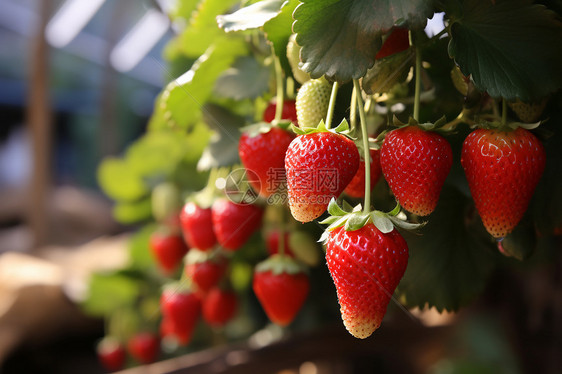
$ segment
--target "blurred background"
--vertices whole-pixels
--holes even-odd
[[[114,221],[111,201],[101,192],[96,174],[102,158],[120,154],[144,133],[157,96],[166,83],[189,68],[191,61],[172,66],[165,59],[166,45],[174,37],[174,26],[166,14],[170,0],[0,0],[0,373],[104,373],[96,358],[95,345],[104,335],[103,320],[85,315],[76,302],[83,300],[90,274],[101,270],[118,268],[127,262],[127,244],[132,227]],[[152,368],[150,372],[199,373],[223,372],[305,374],[397,372],[464,373],[562,373],[562,262],[559,252],[547,265],[526,269],[498,267],[483,295],[459,314],[401,310],[398,303],[390,306],[389,321],[375,338],[364,342],[351,338],[341,325],[333,289],[329,290],[330,307],[326,307],[324,324],[311,322],[315,315],[305,311],[296,324],[290,341],[280,341],[282,333],[270,325],[237,345],[213,344],[220,347]],[[560,249],[560,236],[547,247]],[[318,277],[328,277],[325,267]],[[130,372],[149,372],[133,368]],[[197,349],[209,348],[202,343]]]

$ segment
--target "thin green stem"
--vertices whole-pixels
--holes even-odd
[[[276,80],[276,102],[275,121],[280,121],[282,118],[284,99],[284,86],[283,71],[278,57],[274,55],[274,61]]]
[[[504,97],[503,99],[502,97],[502,106],[501,121],[501,125],[504,126],[506,125],[507,121],[507,102]]]
[[[333,117],[333,115],[335,108],[335,104],[338,90],[339,86],[338,82],[334,82],[332,88],[329,105],[325,124],[327,129],[330,129]]]
[[[352,92],[350,107],[350,125],[351,129],[355,129],[357,125],[357,94],[355,90],[355,88]]]
[[[370,212],[371,189],[370,182],[370,153],[369,148],[367,126],[366,119],[363,102],[359,85],[358,80],[354,79],[353,82],[357,100],[357,104],[359,111],[360,123],[362,138],[362,142],[364,150],[365,178],[365,193],[363,211],[366,214]]]
[[[419,121],[421,90],[421,81],[422,61],[420,48],[416,48],[415,69],[415,88],[414,99],[413,118],[417,121]]]

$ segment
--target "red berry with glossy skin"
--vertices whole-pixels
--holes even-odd
[[[337,228],[330,232],[326,246],[326,257],[328,267],[336,288],[342,319],[347,330],[354,336],[358,338],[368,338],[380,325],[390,300],[406,269],[409,255],[407,245],[405,241],[396,229],[385,234],[378,230],[371,222],[358,230],[352,231],[346,231],[344,227]]]
[[[201,298],[194,293],[188,290],[171,288],[166,288],[162,293],[160,302],[163,318],[166,322],[165,328],[169,335],[175,336],[180,345],[186,345],[190,342],[193,331],[198,321],[201,311]]]
[[[416,126],[407,126],[392,131],[387,134],[381,148],[380,161],[383,174],[400,205],[409,212],[422,216],[428,216],[436,207],[442,187],[452,165],[452,151],[449,143],[444,137],[437,133],[423,130]]]
[[[274,255],[267,260],[257,265],[253,280],[253,289],[260,303],[271,321],[281,326],[287,326],[292,322],[300,310],[306,299],[310,288],[309,277],[295,261],[286,256]],[[280,267],[274,264],[279,263]]]
[[[294,125],[298,127],[298,123],[295,102],[295,100],[285,100],[283,104],[282,119],[290,120]],[[275,116],[276,108],[277,107],[276,102],[271,102],[265,110],[263,114],[263,121],[270,123],[274,120]]]
[[[124,346],[117,340],[113,338],[107,337],[102,339],[97,346],[97,352],[98,358],[104,368],[109,371],[117,371],[123,369],[125,363],[126,357],[126,352]]]
[[[279,253],[279,241],[280,237],[279,232],[280,231],[274,230],[268,233],[266,237],[266,245],[269,255],[273,255]],[[284,240],[284,254],[290,257],[294,257],[294,253],[292,251],[290,247],[290,233],[285,231]]]
[[[388,56],[401,52],[409,48],[409,32],[407,28],[394,27],[386,39],[378,52],[375,57],[375,59],[381,59]]]
[[[347,186],[344,191],[348,195],[355,198],[360,198],[364,197],[365,193],[365,163],[362,159],[355,175],[351,181]],[[372,190],[379,179],[381,175],[380,156],[380,150],[370,150],[370,154],[371,158],[370,163],[370,184]]]
[[[134,335],[128,340],[127,347],[129,353],[134,359],[143,364],[153,363],[157,358],[159,354],[160,350],[160,341],[159,336],[153,333],[149,332],[141,332]]]
[[[510,233],[517,225],[527,209],[530,200],[539,181],[545,166],[546,158],[545,152],[541,142],[530,132],[522,128],[516,130],[478,129],[469,134],[463,144],[461,160],[476,207],[486,229],[494,237],[501,238]]]
[[[194,202],[187,202],[182,209],[179,216],[182,231],[185,239],[191,248],[196,248],[203,251],[213,248],[217,242],[215,234],[213,230],[212,215],[212,210],[209,208],[202,208]]]
[[[203,293],[207,293],[212,288],[221,280],[227,268],[228,264],[226,257],[216,251],[208,252],[204,252],[196,250],[192,250],[186,258],[185,271],[186,275],[190,278],[197,287],[197,289]]]
[[[342,135],[329,132],[317,132],[309,134],[300,135],[291,142],[285,157],[285,166],[287,178],[289,205],[293,217],[300,222],[309,222],[319,217],[326,209],[331,199],[339,196],[353,178],[359,168],[360,158],[357,148],[353,141]]]
[[[273,127],[270,131],[252,136],[246,133],[242,134],[239,143],[239,156],[245,168],[255,173],[257,177],[249,180],[250,185],[263,197],[269,197],[278,190],[280,186],[284,186],[285,182],[284,160],[286,151],[289,145],[294,138],[293,134],[281,129],[277,127]]]
[[[183,258],[188,251],[188,248],[182,236],[178,234],[168,233],[167,232],[155,231],[150,235],[149,243],[153,256],[156,260],[161,270],[166,274],[171,274],[179,267],[182,262]]]
[[[263,209],[257,205],[249,204],[238,204],[226,199],[218,199],[213,205],[212,210],[213,226],[219,244],[226,249],[231,251],[235,251],[239,249],[261,225],[263,214]]]
[[[238,298],[236,293],[231,290],[226,290],[219,288],[213,288],[206,296],[203,302],[202,314],[205,321],[212,327],[222,327],[234,317],[237,311],[238,305]]]

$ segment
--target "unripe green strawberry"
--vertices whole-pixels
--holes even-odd
[[[331,92],[331,87],[325,79],[321,78],[322,79],[313,79],[304,83],[299,90],[296,99],[296,105],[298,122],[300,127],[316,127],[321,120],[325,119],[329,103]]]
[[[541,101],[533,103],[522,102],[522,101],[517,99],[517,100],[512,102],[508,102],[509,106],[521,121],[525,123],[532,123],[537,122],[540,118],[547,103],[547,100],[545,99]]]
[[[294,76],[295,80],[301,84],[303,84],[309,80],[310,80],[310,75],[302,70],[301,70],[299,66],[300,60],[300,51],[301,47],[296,43],[296,34],[292,34],[288,41],[286,54]]]
[[[173,220],[177,220],[177,214],[181,208],[182,203],[181,200],[181,194],[178,188],[175,184],[167,182],[158,184],[153,190],[151,198],[152,210],[155,220],[159,222],[165,222],[171,219]]]
[[[485,227],[490,234],[496,238],[503,238],[512,231],[522,218],[541,176],[545,166],[546,158],[544,149],[540,141],[529,131],[520,127],[514,130],[486,129],[478,129],[469,134],[463,144],[461,162],[465,172],[474,202]]]
[[[326,258],[328,267],[336,288],[341,313],[344,324],[347,329],[353,336],[363,339],[371,335],[380,325],[392,296],[406,269],[409,255],[406,242],[396,229],[384,234],[373,223],[369,222],[360,229],[353,231],[346,231],[344,227],[338,227],[329,232],[326,244]]]
[[[381,149],[380,161],[383,174],[396,198],[402,207],[408,211],[421,216],[429,215],[436,207],[442,187],[452,165],[452,150],[446,139],[438,133],[424,130],[417,126],[406,126],[392,131],[387,134]]]
[[[331,199],[340,195],[353,178],[359,166],[360,160],[357,148],[353,141],[343,135],[331,132],[316,132],[308,134],[299,135],[290,144],[285,157],[285,165],[290,209],[294,218],[301,222],[309,222],[319,217],[326,209]]]

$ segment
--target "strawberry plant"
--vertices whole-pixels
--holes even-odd
[[[398,0],[340,0],[327,4],[320,0],[268,0],[250,1],[179,1],[169,16],[183,26],[166,48],[166,57],[179,74],[171,76],[157,99],[145,134],[127,149],[122,157],[106,159],[99,168],[100,187],[115,201],[114,215],[121,223],[138,225],[130,246],[130,263],[123,269],[93,276],[84,309],[109,321],[106,334],[124,342],[143,327],[159,327],[163,341],[177,342],[166,354],[177,354],[212,344],[212,335],[206,326],[232,340],[247,337],[270,322],[289,330],[317,323],[335,315],[354,337],[375,339],[387,312],[417,308],[456,311],[475,302],[497,269],[528,268],[557,259],[553,238],[562,234],[562,133],[558,128],[562,118],[562,28],[560,8],[555,1],[505,0]],[[170,270],[162,273],[149,244],[159,226],[180,232],[190,248],[183,271],[177,271],[178,250],[164,266]],[[443,15],[443,26],[433,31],[428,20],[437,14]],[[245,330],[233,334],[227,324],[236,319]],[[219,288],[230,283],[237,297]]]

